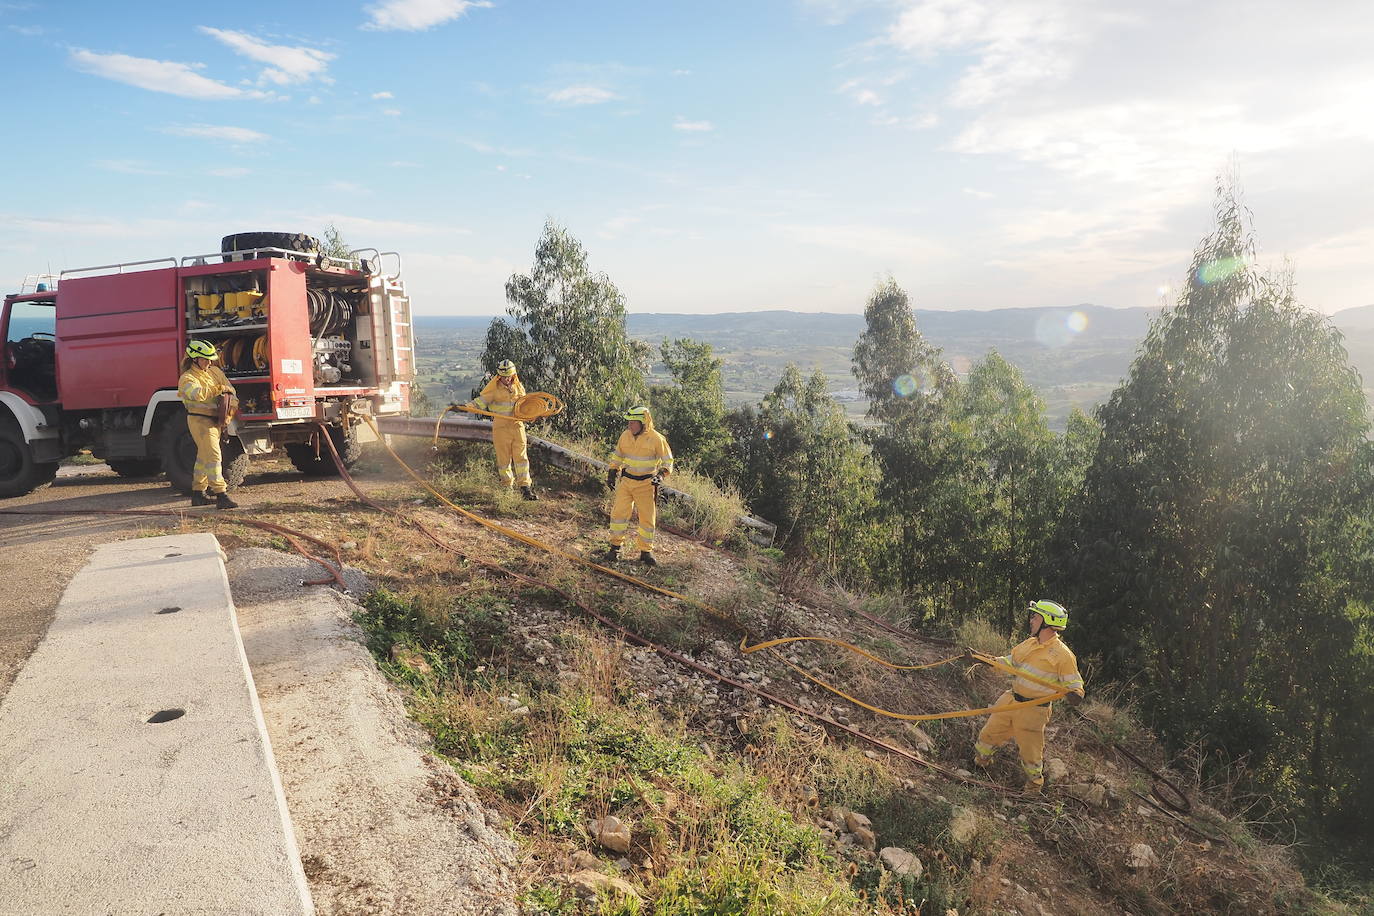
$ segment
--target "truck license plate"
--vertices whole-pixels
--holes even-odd
[[[314,406],[302,406],[298,407],[277,407],[275,416],[279,419],[291,419],[312,418],[315,414]]]

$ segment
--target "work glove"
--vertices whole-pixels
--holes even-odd
[[[607,471],[606,485],[609,490],[613,490],[616,488],[619,471],[612,468]]]
[[[1064,700],[1071,707],[1076,707],[1084,701],[1084,697],[1076,693],[1071,692],[1065,695]]]

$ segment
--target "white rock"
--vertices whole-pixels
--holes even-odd
[[[1062,783],[1067,779],[1069,771],[1067,764],[1061,758],[1050,758],[1046,761],[1045,770],[1046,776],[1052,783]]]
[[[1084,802],[1094,808],[1104,808],[1107,803],[1107,792],[1103,786],[1091,783],[1069,785],[1065,790],[1068,794]]]
[[[1154,851],[1149,845],[1142,843],[1135,843],[1130,847],[1126,862],[1127,867],[1133,870],[1143,870],[1151,868],[1158,864],[1158,859]]]
[[[896,874],[904,876],[909,875],[919,879],[923,873],[923,865],[913,853],[898,847],[885,847],[880,851],[879,856],[884,865]]]
[[[953,809],[950,825],[950,832],[951,840],[960,845],[964,845],[971,841],[977,834],[979,825],[977,813],[968,808],[960,806]]]

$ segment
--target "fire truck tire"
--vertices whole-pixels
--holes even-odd
[[[221,251],[226,252],[264,248],[281,248],[289,251],[316,252],[322,249],[322,243],[314,237],[300,233],[253,232],[233,234],[223,237]]]
[[[158,475],[162,469],[162,461],[157,458],[114,458],[106,461],[110,468],[121,477],[130,478],[146,478]]]
[[[299,471],[308,476],[330,476],[337,475],[337,469],[327,448],[322,448],[318,458],[314,446],[309,443],[294,443],[286,445],[286,452],[292,463]],[[338,428],[330,428],[330,436],[346,468],[351,469],[361,457],[362,447],[355,434],[346,434]]]
[[[50,485],[55,478],[59,466],[57,462],[35,462],[30,449],[21,431],[12,423],[0,421],[0,498],[21,496]]]
[[[192,488],[196,448],[186,423],[185,414],[171,417],[163,427],[159,449],[162,466],[173,488],[184,493],[190,493]],[[221,472],[229,488],[235,488],[241,485],[246,476],[250,460],[239,440],[232,437],[221,444]]]
[[[250,457],[244,450],[242,443],[238,438],[232,437],[221,444],[221,466],[222,474],[229,489],[235,489],[242,485],[246,477],[250,464]]]

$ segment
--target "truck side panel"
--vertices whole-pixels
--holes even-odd
[[[146,405],[156,390],[176,387],[181,349],[181,310],[177,289],[177,270],[172,268],[123,274],[61,280],[57,302],[57,352],[59,399],[66,410]]]
[[[276,416],[297,419],[314,416],[313,352],[311,342],[308,305],[306,299],[306,269],[304,263],[273,259],[268,277],[268,294],[270,321],[268,336],[269,373],[272,384],[271,400],[277,405]]]

